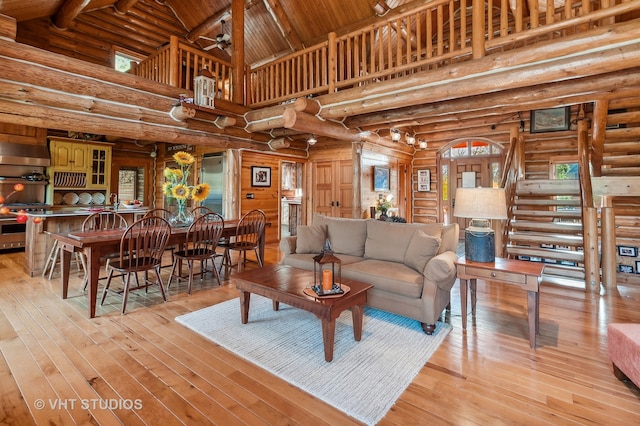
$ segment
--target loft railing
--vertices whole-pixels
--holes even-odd
[[[554,0],[537,2],[520,0],[436,0],[426,5],[394,16],[375,24],[339,37],[332,33],[326,41],[251,70],[248,76],[249,82],[248,104],[254,108],[285,101],[297,97],[332,93],[338,90],[397,78],[498,52],[517,48],[586,31],[624,19],[623,15],[640,8],[640,0],[633,0],[618,4],[616,0],[601,0],[563,1],[560,7],[554,7]],[[515,13],[509,6],[515,4]],[[528,7],[530,15],[524,15]]]
[[[178,37],[172,36],[169,43],[154,54],[132,68],[131,73],[160,83],[164,83],[176,87],[181,87],[187,92],[193,91],[194,78],[203,70],[207,68],[216,79],[218,97],[230,101],[233,88],[232,67],[230,63],[187,45],[179,42]]]

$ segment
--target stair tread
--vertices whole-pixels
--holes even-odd
[[[513,220],[511,223],[511,229],[525,230],[546,231],[552,233],[564,232],[571,233],[582,233],[583,227],[581,223],[552,222],[527,221],[525,220]]]
[[[569,261],[570,262],[580,263],[584,262],[584,254],[582,251],[578,251],[559,249],[547,249],[538,247],[522,246],[508,244],[507,247],[507,253],[510,255],[531,256],[535,257]]]
[[[519,209],[515,208],[512,213],[515,216],[519,215],[522,216],[528,216],[551,217],[561,217],[566,218],[570,217],[575,218],[580,218],[582,217],[580,209],[573,210],[569,211],[565,211],[537,210],[529,210]]]
[[[522,241],[544,243],[550,243],[574,246],[583,246],[583,237],[578,235],[558,234],[525,231],[509,232],[509,241]]]

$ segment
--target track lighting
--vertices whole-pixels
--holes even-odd
[[[399,142],[401,138],[401,133],[398,129],[392,128],[390,130],[390,135],[393,142]]]
[[[427,146],[427,141],[423,139],[419,140],[419,146],[421,150],[426,150]]]
[[[406,136],[406,143],[411,146],[414,146],[416,142],[416,140],[415,135],[411,135],[407,133]]]
[[[307,141],[310,146],[315,144],[317,141],[317,140],[314,135],[311,135],[308,139]]]

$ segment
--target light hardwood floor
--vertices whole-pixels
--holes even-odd
[[[186,284],[171,285],[169,302],[163,304],[156,289],[130,298],[126,316],[119,315],[121,299],[110,295],[95,319],[87,319],[87,297],[81,293],[81,279],[74,274],[69,299],[61,300],[59,279],[30,278],[22,272],[23,253],[0,254],[0,424],[126,424],[317,425],[346,425],[359,423],[298,389],[191,332],[174,321],[174,317],[238,296],[228,279],[218,288],[210,278],[204,285],[196,280],[192,296],[186,296]],[[640,287],[622,286],[593,295],[577,289],[542,286],[538,349],[529,349],[526,314],[526,294],[518,289],[479,281],[477,319],[469,321],[467,333],[462,333],[458,284],[452,292],[452,311],[442,319],[453,325],[453,331],[380,423],[384,425],[444,424],[487,425],[513,424],[530,425],[567,424],[640,424],[640,392],[631,384],[618,381],[612,373],[607,354],[607,322],[640,322]],[[267,263],[276,263],[280,255],[276,246],[267,247]]]

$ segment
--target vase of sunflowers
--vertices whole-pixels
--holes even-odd
[[[172,226],[189,226],[193,221],[193,217],[187,208],[187,204],[189,199],[200,202],[206,199],[210,191],[210,186],[206,183],[202,183],[195,185],[188,185],[188,178],[195,159],[191,154],[183,151],[174,153],[173,158],[177,164],[177,168],[167,167],[164,170],[165,182],[163,186],[163,193],[170,199],[175,199],[177,204],[177,209],[175,215],[168,220]]]

